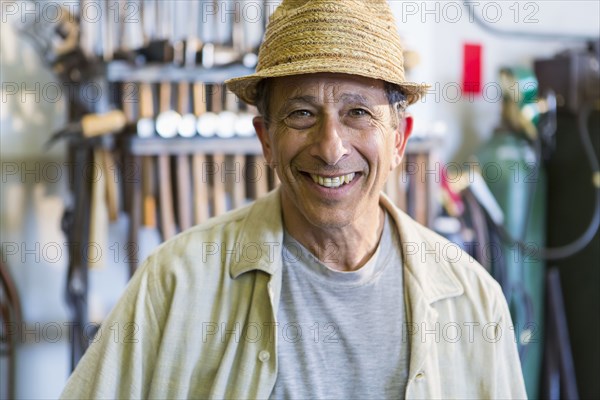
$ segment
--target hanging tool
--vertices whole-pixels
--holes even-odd
[[[144,212],[144,199],[142,191],[143,178],[142,171],[142,157],[132,154],[128,151],[123,151],[123,185],[124,189],[123,200],[123,204],[125,211],[129,217],[128,242],[128,246],[138,249],[136,257],[128,257],[129,274],[130,278],[135,272],[137,267],[138,261],[143,255],[140,249],[140,244],[147,244],[149,241],[141,235]],[[134,126],[139,119],[140,115],[140,99],[139,86],[134,83],[124,83],[123,86],[121,103],[129,125]],[[155,212],[155,204],[152,211]]]
[[[120,199],[118,183],[118,173],[117,166],[112,151],[109,149],[102,149],[101,160],[103,164],[102,169],[106,174],[106,199],[109,221],[114,222],[118,220]]]
[[[0,319],[3,328],[2,343],[2,356],[7,358],[3,360],[4,374],[3,388],[0,394],[3,398],[15,398],[16,368],[16,349],[22,339],[19,335],[12,331],[10,328],[17,327],[17,333],[19,328],[23,326],[22,311],[18,290],[11,276],[9,268],[5,263],[6,254],[0,253]]]
[[[179,109],[181,116],[177,127],[177,131],[180,136],[188,138],[196,135],[196,115],[190,112],[190,83],[186,81],[180,82],[178,87],[179,105]]]
[[[172,109],[171,98],[172,100],[171,89],[171,84],[168,82],[162,82],[160,85],[161,110],[156,119],[156,130],[159,135],[164,138],[174,138],[177,134],[177,129],[182,116],[179,113]]]
[[[227,211],[227,200],[226,189],[223,172],[225,168],[225,155],[216,151],[213,155],[213,206],[213,215],[220,215]],[[213,84],[211,94],[211,107],[213,115],[218,119],[218,115],[222,110],[223,99],[222,94],[223,87],[221,85]]]
[[[143,226],[150,228],[156,228],[157,225],[156,220],[156,212],[157,214],[155,191],[155,181],[156,179],[155,174],[153,156],[142,156],[141,162],[142,174],[142,180],[143,216],[142,220]]]
[[[198,117],[197,126],[197,131],[200,136],[205,137],[211,137],[215,136],[220,122],[218,113],[221,109],[221,92],[216,84],[211,84],[211,105],[210,110],[205,112]],[[207,87],[205,84],[204,86],[205,90]],[[207,100],[208,96],[206,96]]]
[[[160,217],[163,240],[168,240],[176,234],[177,230],[175,224],[173,205],[173,190],[171,182],[171,175],[170,158],[169,153],[165,152],[158,155],[159,175],[159,183]],[[168,82],[162,82],[160,85],[160,110],[163,116],[166,112],[167,116],[171,110],[171,84]],[[169,136],[171,130],[176,131],[176,127],[165,125],[165,129],[169,130],[168,134],[164,131],[160,132],[157,120],[157,130],[162,137]]]
[[[225,95],[225,109],[224,109],[218,113],[219,119],[219,123],[217,129],[216,135],[221,138],[225,139],[234,137],[236,133],[235,129],[238,118],[238,116],[236,112],[238,108],[237,97],[233,92],[229,91],[225,88],[223,88]]]
[[[149,83],[143,82],[139,84],[140,98],[140,117],[137,122],[137,128],[136,132],[138,137],[143,138],[151,137],[155,135],[154,106],[154,96],[151,84]]]
[[[233,165],[229,166],[230,170],[235,171],[235,173],[233,176],[229,175],[230,176],[229,183],[230,187],[228,191],[231,195],[232,201],[232,208],[238,208],[242,206],[246,203],[246,184],[242,172],[245,162],[245,154],[233,154],[231,162],[232,161]]]
[[[207,162],[205,154],[195,153],[192,158],[193,166],[193,190],[194,220],[195,224],[199,224],[207,220],[210,216],[209,209],[209,197],[208,193],[209,185],[204,173]]]
[[[106,187],[107,171],[104,166],[104,150],[100,148],[96,148],[93,152],[93,174],[90,178],[92,182],[90,209],[89,243],[91,244],[90,248],[94,249],[96,254],[88,255],[88,265],[90,268],[103,267],[106,257],[104,253],[108,250],[108,233],[109,217],[106,199]]]
[[[206,165],[206,155],[197,153],[192,156],[193,170],[193,190],[194,220],[195,224],[203,223],[209,216],[209,201],[208,190],[209,186],[208,182],[205,178],[204,169]],[[194,113],[198,120],[206,113],[207,106],[206,93],[206,86],[203,82],[199,81],[194,83],[193,88],[193,103]]]
[[[157,219],[157,196],[156,192],[157,184],[157,175],[155,157],[150,155],[133,156],[133,164],[127,162],[126,166],[130,166],[131,169],[128,175],[133,186],[133,198],[129,199],[130,203],[130,221],[131,225],[130,234],[130,245],[135,246],[138,251],[135,257],[130,257],[130,274],[133,275],[137,266],[136,258],[141,261],[145,259],[162,241],[161,233],[158,228]]]
[[[142,225],[149,228],[156,228],[156,202],[154,185],[155,179],[154,163],[153,157],[149,155],[141,156],[141,168],[143,213],[142,214]],[[143,82],[139,84],[140,101],[139,102],[140,117],[137,122],[137,136],[141,138],[147,138],[155,135],[154,112],[154,97],[152,87],[150,83]]]
[[[179,227],[182,231],[187,229],[192,226],[192,206],[191,173],[190,167],[189,154],[184,153],[176,155],[177,170],[176,174],[177,178],[177,211]],[[179,83],[178,98],[178,104],[179,112],[185,115],[189,110],[189,83],[184,81]]]
[[[72,137],[82,136],[86,138],[90,138],[103,135],[122,132],[126,126],[127,122],[125,114],[120,110],[114,110],[100,114],[87,114],[83,116],[79,122],[71,123],[64,128],[54,133],[46,143],[44,148],[48,149],[54,145],[57,141]]]
[[[144,2],[140,0],[120,0],[120,12],[119,19],[120,24],[118,38],[118,49],[125,53],[129,53],[135,50],[141,49],[145,45],[144,32],[144,16],[142,7]]]
[[[228,9],[235,9],[234,15],[226,15],[222,12],[216,12],[206,21],[216,27],[210,30],[204,31],[211,34],[206,36],[206,41],[203,46],[201,54],[202,66],[207,69],[217,66],[222,66],[237,63],[241,63],[248,68],[252,68],[256,66],[257,58],[256,54],[248,51],[245,41],[244,28],[244,19],[241,14],[241,7],[236,7],[232,2],[219,4],[216,0],[213,3],[214,10],[218,10],[220,5]]]
[[[201,3],[197,1],[194,1],[188,4],[189,9],[186,9],[188,21],[188,32],[185,47],[185,66],[189,68],[196,66],[196,61],[198,53],[202,46],[202,42],[198,36],[198,21]]]
[[[152,41],[156,39],[157,35],[156,29],[158,25],[157,22],[157,4],[158,0],[142,0],[142,20],[141,27],[142,25],[143,37],[144,45],[146,46]]]

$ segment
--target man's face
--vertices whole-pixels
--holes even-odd
[[[281,181],[282,205],[285,219],[324,229],[341,228],[361,218],[379,215],[379,195],[389,174],[400,162],[412,123],[410,116],[399,122],[392,113],[381,81],[351,75],[323,73],[280,78],[274,79],[270,86],[270,122],[267,128],[260,117],[255,119],[255,127],[262,144],[265,157],[268,163],[275,168]]]

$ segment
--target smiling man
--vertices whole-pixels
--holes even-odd
[[[336,249],[336,259],[323,260],[334,270],[351,271],[360,268],[375,251],[383,228],[384,213],[379,204],[381,191],[391,170],[399,165],[410,130],[411,117],[403,118],[402,102],[390,105],[382,81],[357,76],[329,73],[317,73],[274,79],[268,87],[272,94],[264,97],[270,99],[263,112],[268,117],[256,117],[255,127],[262,144],[266,160],[276,169],[281,181],[281,203],[283,220],[287,233],[316,255],[327,245]]]
[[[243,100],[258,107],[261,115],[253,120],[266,160],[280,178],[281,187],[246,207],[211,220],[171,239],[156,250],[136,273],[124,295],[104,324],[111,332],[101,330],[69,381],[63,398],[377,398],[526,398],[509,311],[499,286],[475,261],[460,252],[440,254],[447,242],[397,209],[381,191],[391,171],[400,164],[413,123],[405,108],[422,97],[427,87],[405,81],[401,45],[390,9],[384,0],[285,0],[271,17],[260,52],[256,73],[228,81],[228,86]],[[130,334],[115,342],[114,328]]]

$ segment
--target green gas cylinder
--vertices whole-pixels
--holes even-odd
[[[500,251],[489,253],[498,255],[491,259],[492,274],[501,284],[511,312],[527,391],[529,398],[538,398],[538,390],[542,364],[543,348],[545,263],[541,255],[545,244],[546,182],[540,152],[534,149],[536,114],[531,112],[531,102],[535,95],[535,81],[520,69],[513,75],[517,90],[521,90],[525,96],[519,96],[519,101],[514,101],[514,97],[505,97],[503,108],[503,124],[479,152],[478,157],[482,175],[504,214],[503,228],[505,237],[498,245]],[[527,81],[526,90],[521,85]],[[518,114],[518,118],[511,118]]]

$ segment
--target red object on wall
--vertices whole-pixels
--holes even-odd
[[[481,94],[481,57],[482,49],[481,45],[475,44],[465,44],[463,50],[463,93],[468,94]]]

